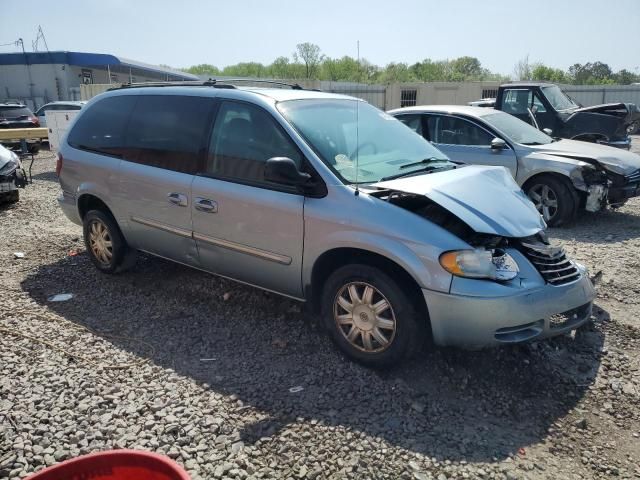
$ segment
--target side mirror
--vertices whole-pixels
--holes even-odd
[[[300,172],[294,161],[287,157],[274,157],[267,160],[264,170],[264,178],[268,181],[285,185],[294,186],[301,186],[305,184],[310,180],[311,176],[306,173]]]
[[[552,136],[553,132],[550,128],[543,128],[542,131],[549,136]]]
[[[490,145],[492,150],[496,151],[500,151],[506,148],[507,146],[506,142],[502,139],[497,137],[492,140]]]

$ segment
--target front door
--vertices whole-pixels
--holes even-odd
[[[126,149],[120,169],[121,190],[126,196],[121,200],[127,211],[128,237],[135,247],[161,256],[192,265],[198,265],[197,249],[192,234],[191,204],[191,186],[195,174],[203,161],[213,113],[214,99],[190,96],[140,95],[137,101],[127,127]]]
[[[501,166],[508,168],[515,178],[517,171],[517,159],[513,150],[508,146],[501,150],[492,149],[491,145],[494,135],[478,125],[463,118],[443,115],[435,115],[429,114],[427,118],[427,132],[435,146],[448,156],[451,160],[471,164]]]
[[[206,165],[201,175],[196,176],[191,188],[193,228],[202,266],[215,273],[294,297],[302,297],[301,273],[303,249],[303,227],[304,197],[294,189],[270,183],[264,180],[264,168],[266,160],[273,157],[290,157],[301,167],[303,156],[270,113],[254,105],[232,101],[222,101],[217,114],[210,142]]]

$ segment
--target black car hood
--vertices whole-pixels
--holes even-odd
[[[620,102],[618,103],[610,103],[579,108],[571,111],[572,114],[579,113],[595,113],[616,116],[623,119],[625,126],[629,125],[640,118],[640,110],[634,103],[624,103]]]

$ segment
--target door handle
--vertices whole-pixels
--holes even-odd
[[[179,206],[185,207],[188,206],[188,198],[185,194],[174,192],[167,194],[168,201],[173,204]]]
[[[194,205],[197,210],[208,213],[217,213],[218,209],[217,208],[217,202],[206,198],[196,197],[195,200]]]

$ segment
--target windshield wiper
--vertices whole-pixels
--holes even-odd
[[[434,157],[429,157],[416,162],[405,164],[399,167],[399,169],[404,169],[409,167],[423,164],[427,164],[435,162],[447,162],[450,160],[446,159],[441,159]]]
[[[417,173],[427,172],[427,173],[444,168],[446,167],[441,166],[436,166],[430,165],[423,168],[418,169],[400,173],[393,175],[381,178],[380,181],[385,181],[413,175]],[[412,165],[418,165],[425,162],[417,162]],[[449,168],[455,169],[457,165],[453,165]]]

